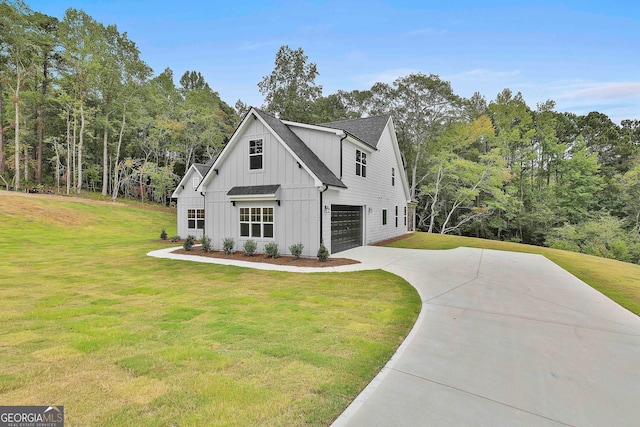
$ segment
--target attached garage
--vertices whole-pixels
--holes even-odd
[[[335,205],[331,205],[331,252],[335,253],[355,247],[362,246],[363,242],[363,210],[362,206]]]

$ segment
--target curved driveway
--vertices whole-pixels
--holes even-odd
[[[418,321],[397,352],[379,374],[334,423],[335,427],[350,426],[640,426],[640,319],[542,256],[538,255],[465,248],[444,251],[416,250],[366,246],[341,252],[340,256],[360,260],[361,264],[339,267],[333,271],[347,271],[380,268],[403,277],[418,290],[423,304]],[[175,256],[162,250],[149,255],[186,259],[195,257]],[[297,269],[294,271],[318,271],[314,269]],[[280,268],[261,264],[268,269]]]

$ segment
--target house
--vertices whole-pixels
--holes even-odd
[[[351,248],[380,241],[405,234],[413,220],[409,218],[410,193],[391,116],[387,115],[316,125],[311,125],[281,120],[252,107],[223,150],[205,173],[204,168],[194,165],[187,173],[174,193],[178,200],[178,229],[181,236],[202,230],[211,238],[214,249],[221,249],[223,238],[232,237],[238,251],[249,238],[257,242],[259,253],[269,241],[277,243],[282,254],[290,254],[289,246],[301,242],[304,246],[303,256],[315,256],[322,242],[332,254]],[[195,187],[197,178],[201,182]]]
[[[180,182],[174,191],[171,197],[177,199],[177,231],[179,236],[185,237],[191,235],[199,239],[203,236],[205,225],[205,215],[204,196],[196,190],[213,163],[214,159],[205,164],[195,163],[189,168]]]

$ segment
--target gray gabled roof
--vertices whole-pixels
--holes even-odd
[[[376,148],[381,136],[390,117],[388,113],[387,115],[378,116],[363,118],[341,121],[319,124],[318,126],[322,126],[345,131],[373,148]]]
[[[237,186],[230,189],[227,194],[228,196],[259,195],[264,195],[275,194],[280,187],[279,183],[276,185],[268,185],[246,186]]]
[[[194,163],[193,166],[195,167],[202,177],[204,177],[210,169],[211,165],[196,163]]]
[[[279,119],[272,116],[258,109],[254,108],[255,111],[296,155],[312,172],[323,184],[336,187],[347,188],[346,186],[318,157],[292,130]]]

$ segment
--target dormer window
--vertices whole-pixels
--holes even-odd
[[[366,177],[366,153],[359,150],[356,150],[356,175],[364,177]]]
[[[249,170],[258,170],[263,169],[263,139],[255,139],[249,141]]]

